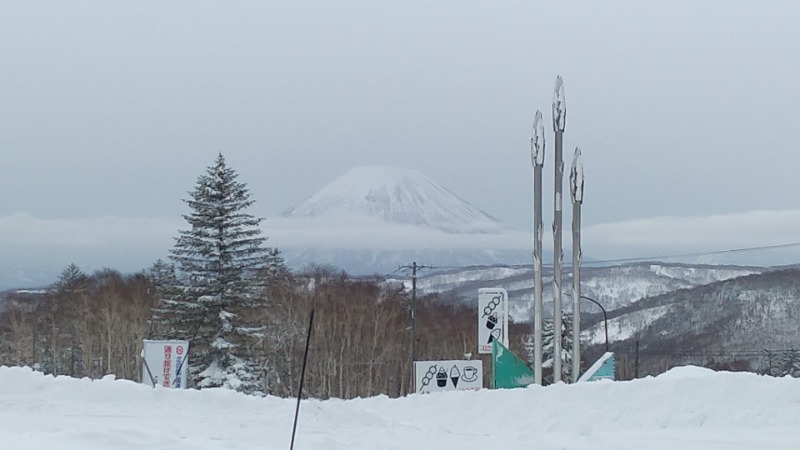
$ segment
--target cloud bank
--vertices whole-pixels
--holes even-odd
[[[108,267],[129,273],[147,268],[155,259],[166,257],[179,231],[187,226],[181,219],[111,216],[88,218],[40,218],[24,212],[0,216],[0,287],[26,287],[51,283],[65,266],[73,261],[88,272]],[[800,243],[800,210],[760,210],[741,213],[685,217],[665,216],[587,226],[582,231],[583,253],[586,259],[643,258],[787,244]],[[471,249],[528,250],[532,247],[530,231],[520,230],[497,234],[456,235],[412,226],[390,225],[377,221],[327,220],[313,221],[277,218],[262,223],[268,245],[280,248],[367,249],[405,250],[424,249]],[[705,262],[734,262],[740,264],[786,264],[800,262],[800,245],[778,250],[741,252],[734,261],[713,255],[701,260]],[[564,242],[565,256],[569,256],[571,241],[569,224],[565,223]],[[544,251],[552,251],[552,234],[544,235]]]

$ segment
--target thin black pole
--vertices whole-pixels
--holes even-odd
[[[411,335],[412,333],[411,351],[410,374],[410,378],[408,391],[409,393],[413,392],[415,381],[414,367],[417,356],[416,352],[417,344],[417,327],[416,304],[417,267],[418,269],[417,262],[412,262],[412,300],[411,304],[412,326]]]
[[[147,373],[153,388],[157,387],[156,386],[156,384],[154,376],[153,376],[146,359],[142,358],[142,361]]]
[[[292,433],[291,439],[290,450],[293,450],[298,419],[302,393],[304,384],[304,379],[309,351],[309,347],[313,324],[314,313],[314,309],[312,308],[310,315],[308,330],[303,362],[301,373],[301,377],[298,391],[296,408]]]

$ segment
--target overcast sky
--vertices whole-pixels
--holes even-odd
[[[587,233],[586,252],[598,257],[636,256],[636,252],[700,251],[800,241],[799,151],[800,119],[800,2],[466,2],[462,1],[346,2],[2,2],[0,25],[0,248],[6,268],[37,245],[55,259],[73,260],[68,247],[127,248],[134,254],[146,247],[168,249],[187,210],[181,200],[220,151],[258,200],[251,212],[268,218],[296,205],[353,166],[377,164],[416,168],[514,229],[528,230],[531,223],[530,131],[534,112],[541,108],[548,124],[546,199],[552,193],[553,145],[550,110],[556,74],[564,77],[568,113],[565,140],[567,168],[575,145],[582,148],[587,179],[583,218]],[[117,259],[95,255],[96,264],[124,267]]]

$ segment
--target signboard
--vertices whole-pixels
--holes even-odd
[[[451,360],[447,361],[415,361],[416,393],[426,393],[459,390],[480,390],[483,386],[483,369],[481,360]]]
[[[186,389],[187,383],[188,361],[185,361],[188,356],[189,342],[184,340],[144,340],[143,352],[142,383],[151,386],[157,385],[166,388]]]
[[[495,339],[499,341],[508,348],[508,295],[506,290],[501,288],[481,288],[478,292],[478,354],[492,354],[492,343]]]
[[[603,379],[615,380],[615,358],[613,352],[607,352],[579,378],[578,382],[582,382],[597,381]]]

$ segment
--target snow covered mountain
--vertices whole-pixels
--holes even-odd
[[[354,274],[388,273],[413,261],[426,265],[449,266],[463,266],[481,264],[522,264],[530,260],[530,238],[528,233],[506,229],[499,221],[416,170],[379,166],[366,166],[354,168],[321,189],[304,202],[265,222],[265,232],[270,238],[270,244],[281,249],[290,267],[298,268],[311,264],[331,265]]]
[[[418,171],[386,166],[364,166],[354,168],[324,187],[300,205],[283,213],[283,217],[298,218],[337,218],[346,217],[354,220],[360,218],[375,218],[388,223],[429,227],[450,233],[496,233],[503,230],[499,221],[451,192]]]

